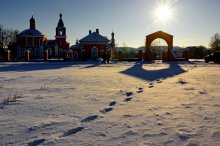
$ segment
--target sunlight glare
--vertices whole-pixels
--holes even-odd
[[[161,4],[156,7],[154,12],[156,13],[154,14],[156,18],[156,21],[166,22],[170,20],[171,19],[172,19],[173,12],[169,5],[167,4]]]

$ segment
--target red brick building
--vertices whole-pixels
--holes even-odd
[[[36,26],[35,20],[33,16],[32,16],[30,20],[29,19],[30,24],[30,28],[23,31],[17,36],[17,58],[24,58],[25,50],[29,50],[31,59],[32,58],[41,58],[43,57],[44,45],[44,44],[47,39],[47,37],[42,33],[38,30],[37,30],[35,26]]]
[[[95,32],[93,32],[90,30],[88,35],[76,42],[76,44],[70,47],[69,48],[69,44],[66,40],[67,37],[66,32],[66,28],[64,24],[62,17],[62,13],[58,16],[60,17],[57,26],[55,30],[56,34],[54,39],[47,40],[47,37],[35,28],[35,20],[32,15],[32,17],[30,20],[30,28],[23,31],[17,36],[17,57],[19,58],[23,58],[24,60],[25,50],[29,50],[30,54],[30,59],[42,59],[45,50],[48,50],[48,54],[49,58],[53,58],[57,59],[62,58],[69,60],[85,60],[101,58],[103,54],[105,52],[114,50],[115,46],[114,33],[112,33],[112,36],[111,41],[106,37],[102,36],[97,28]]]
[[[35,22],[35,18],[34,20],[33,15],[30,20],[30,28],[23,31],[17,36],[17,58],[24,58],[25,52],[25,50],[29,50],[31,59],[41,59],[43,58],[44,50],[48,50],[49,59],[50,58],[62,58],[63,56],[63,52],[67,51],[69,48],[69,44],[70,43],[66,42],[66,29],[63,22],[62,18],[62,14],[60,14],[60,18],[57,25],[56,30],[56,35],[54,40],[47,40],[47,37],[42,33],[35,28],[36,23]]]
[[[74,53],[74,58],[78,53],[79,58],[83,60],[94,59],[101,58],[104,52],[105,53],[108,51],[112,50],[115,45],[114,43],[116,42],[112,41],[103,36],[99,33],[99,29],[96,29],[95,33],[90,30],[88,35],[78,41],[77,39],[76,45],[71,46],[71,50],[72,49]],[[112,38],[111,40],[114,40],[114,33],[112,33]]]

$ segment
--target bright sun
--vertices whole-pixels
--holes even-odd
[[[159,5],[155,10],[155,16],[158,22],[159,21],[166,22],[172,18],[172,12],[171,8],[167,5]]]

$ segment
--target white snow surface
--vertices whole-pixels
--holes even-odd
[[[100,146],[104,145],[111,146],[159,146],[163,145],[172,146],[220,146],[220,65],[216,64],[206,64],[203,62],[179,62],[167,63],[155,62],[151,63],[137,62],[127,62],[106,64],[102,65],[91,61],[89,62],[46,62],[0,63],[0,145],[28,145],[32,146],[39,145],[64,146],[68,145],[81,146]],[[3,103],[3,100],[10,96],[17,96],[16,101],[12,102]]]

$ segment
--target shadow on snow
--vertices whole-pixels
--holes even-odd
[[[170,77],[181,74],[185,72],[187,72],[179,66],[178,62],[170,62],[166,63],[169,64],[169,67],[164,69],[158,70],[149,70],[143,69],[143,65],[145,64],[149,64],[150,63],[138,62],[134,64],[135,65],[128,69],[121,72],[123,74],[138,78],[147,81],[153,81]]]
[[[90,61],[88,62],[30,62],[16,63],[10,62],[12,63],[4,63],[0,64],[0,72],[8,72],[12,71],[23,72],[29,71],[46,70],[60,69],[63,68],[72,67],[80,65],[83,65],[96,66],[97,63],[92,61],[90,63]]]

